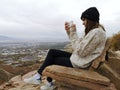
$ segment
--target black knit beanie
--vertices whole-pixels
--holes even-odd
[[[92,21],[99,22],[99,16],[100,16],[99,12],[96,7],[91,7],[89,8],[82,13],[81,18],[81,19],[85,18],[91,20]]]

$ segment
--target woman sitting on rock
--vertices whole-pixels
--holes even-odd
[[[66,22],[65,25],[65,29],[68,35],[70,40],[71,40],[71,43],[73,51],[72,53],[67,52],[53,49],[50,49],[46,57],[44,62],[35,75],[27,79],[24,79],[25,82],[35,84],[39,84],[41,83],[42,73],[45,68],[50,65],[58,65],[70,67],[75,68],[82,68],[84,69],[89,68],[93,60],[100,56],[105,46],[106,39],[106,35],[105,30],[99,23],[99,12],[96,7],[91,7],[89,8],[83,12],[81,16],[81,20],[83,21],[83,25],[85,26],[85,34],[83,38],[79,38],[77,35],[76,30],[76,25],[74,24],[70,25],[69,22]],[[41,85],[41,90],[53,90],[55,87],[52,82],[52,78],[48,77],[47,76],[47,81],[46,85],[42,86]]]

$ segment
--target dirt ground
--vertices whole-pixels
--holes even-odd
[[[29,66],[15,67],[14,67],[10,65],[0,65],[0,68],[3,69],[8,72],[14,75],[13,76],[13,77],[17,75],[22,75],[22,76],[27,73],[31,71],[32,71],[36,70],[40,67],[41,63],[37,63]],[[6,81],[0,80],[0,85],[4,83]]]

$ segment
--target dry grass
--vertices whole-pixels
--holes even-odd
[[[120,50],[120,32],[118,32],[118,33],[113,35],[112,38],[111,47],[110,45],[111,50],[115,51]]]

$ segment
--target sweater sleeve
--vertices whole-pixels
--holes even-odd
[[[81,38],[79,38],[76,31],[70,31],[69,38],[70,39],[73,50],[75,49],[77,44],[83,39]]]
[[[76,32],[71,32],[70,34],[70,38],[73,51],[74,50],[76,49],[77,45],[82,39],[83,38],[79,38]]]
[[[85,57],[89,55],[91,55],[91,53],[98,54],[96,53],[100,54],[101,52],[102,51],[98,49],[100,45],[103,41],[102,40],[104,39],[99,40],[101,39],[99,38],[103,36],[104,38],[103,33],[97,32],[97,30],[94,30],[92,31],[87,35],[86,35],[80,43],[76,45],[76,51],[80,57]],[[99,51],[96,51],[96,47],[98,50]],[[95,51],[97,52],[93,52]]]

